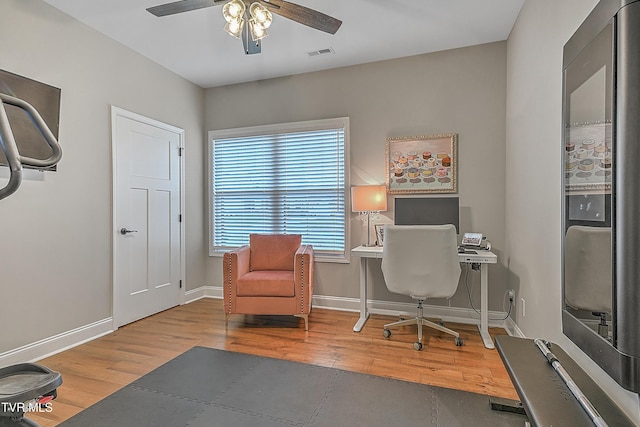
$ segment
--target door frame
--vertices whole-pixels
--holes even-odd
[[[186,232],[185,221],[185,184],[184,151],[185,133],[184,129],[158,121],[136,113],[111,105],[112,185],[112,237],[111,241],[112,249],[112,330],[116,330],[121,324],[122,317],[120,303],[118,299],[117,279],[117,244],[116,240],[120,237],[118,225],[116,222],[117,204],[117,148],[116,133],[117,118],[121,117],[136,121],[178,134],[179,138],[179,185],[180,213],[181,217],[180,226],[180,276],[179,305],[184,305],[186,296],[185,289],[186,285],[185,278],[185,258],[186,254],[185,241]]]

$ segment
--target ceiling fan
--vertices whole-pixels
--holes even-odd
[[[225,29],[229,34],[242,39],[246,54],[256,54],[261,52],[261,39],[267,35],[266,30],[271,23],[271,12],[315,29],[334,35],[341,26],[342,21],[312,9],[283,0],[181,0],[148,8],[146,10],[156,16],[160,17],[219,5],[224,3],[223,14],[227,22]]]

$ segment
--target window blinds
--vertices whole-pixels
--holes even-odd
[[[226,250],[248,244],[250,233],[275,233],[302,234],[304,243],[313,245],[315,253],[326,255],[345,255],[345,128],[341,127],[336,129],[326,129],[211,139],[212,245],[214,251]]]

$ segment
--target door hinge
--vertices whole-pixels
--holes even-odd
[[[184,147],[178,147],[178,152],[179,156],[182,156],[184,149]]]
[[[179,282],[179,287],[181,290],[182,286],[182,279],[180,279]]]
[[[182,214],[179,214],[179,221],[181,224],[182,220]]]

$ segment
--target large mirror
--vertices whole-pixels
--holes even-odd
[[[640,203],[640,139],[640,55],[635,42],[640,35],[640,1],[602,0],[565,46],[563,85],[563,297],[563,332],[620,384],[627,389],[638,392],[640,385],[640,342],[638,331],[640,324],[640,273],[638,257],[640,253],[640,219],[638,215]]]
[[[611,21],[600,33],[574,60],[565,70],[566,103],[565,108],[565,227],[564,298],[565,308],[579,320],[611,343],[613,339],[613,321],[612,315],[613,299],[612,280],[611,207],[611,194],[614,147],[612,143],[612,127],[613,25]]]

